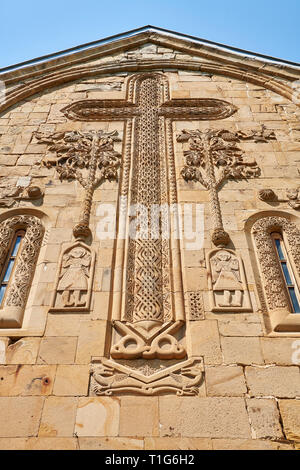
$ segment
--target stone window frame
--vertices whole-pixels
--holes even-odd
[[[281,234],[288,254],[290,263],[297,286],[300,287],[300,230],[294,221],[292,221],[290,214],[282,212],[274,212],[268,213],[256,214],[255,221],[252,226],[251,231],[260,278],[259,280],[260,286],[260,299],[264,313],[268,314],[268,319],[272,331],[276,333],[300,333],[300,314],[291,312],[290,303],[286,292],[286,288],[277,254],[274,245],[271,233],[276,232]]]
[[[46,231],[49,225],[48,217],[42,211],[31,209],[16,209],[1,214],[0,219],[0,266],[3,266],[9,253],[12,241],[17,231],[24,230],[25,234],[16,264],[13,271],[11,280],[3,303],[0,309],[0,337],[13,337],[40,336],[44,334],[47,313],[49,306],[38,306],[36,299],[38,292],[38,281],[39,273],[37,267],[41,264],[44,253],[43,249]]]

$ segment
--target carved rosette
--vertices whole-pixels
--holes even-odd
[[[226,249],[216,249],[207,254],[207,264],[209,271],[209,291],[211,307],[212,311],[217,312],[229,312],[231,313],[252,311],[250,297],[247,285],[243,263],[241,258],[236,255],[234,251]]]
[[[275,216],[260,218],[254,225],[252,231],[254,237],[260,269],[262,274],[265,294],[267,299],[267,303],[270,310],[279,309],[284,309],[289,310],[289,305],[282,276],[281,270],[270,234],[277,231],[285,235],[289,248],[289,252],[297,272],[300,276],[300,232],[294,223],[283,217]]]
[[[0,225],[0,271],[4,264],[12,240],[17,230],[24,230],[25,234],[15,268],[13,272],[13,276],[9,285],[8,290],[2,310],[1,319],[5,324],[5,314],[6,310],[16,309],[15,310],[19,319],[25,308],[41,245],[44,233],[44,228],[41,222],[37,217],[30,215],[20,215],[5,220]]]
[[[81,241],[77,241],[66,248],[63,252],[60,259],[58,273],[56,279],[54,293],[52,301],[52,305],[49,311],[66,313],[64,312],[88,311],[90,307],[95,260],[95,254],[93,250]]]

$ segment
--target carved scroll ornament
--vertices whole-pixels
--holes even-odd
[[[41,222],[37,217],[30,215],[20,215],[5,220],[0,225],[0,268],[3,267],[7,256],[11,241],[17,231],[22,229],[26,232],[22,244],[21,250],[18,256],[17,261],[4,303],[3,307],[0,311],[1,316],[0,321],[0,325],[20,327],[20,323],[26,304],[40,249],[44,233],[44,228]],[[10,322],[5,317],[11,317]]]

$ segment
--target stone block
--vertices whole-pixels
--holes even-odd
[[[34,395],[50,395],[52,391],[56,369],[56,366],[42,365],[10,365],[6,366],[0,366],[0,396],[4,397],[7,396],[17,396],[22,395],[27,396]]]
[[[38,352],[40,344],[41,338],[35,338],[25,337],[8,346],[6,353],[6,364],[19,364],[23,365],[28,364],[35,364],[36,362]]]
[[[294,450],[293,446],[289,444],[278,442],[274,442],[269,440],[249,439],[246,440],[242,439],[212,439],[213,450],[274,450]]]
[[[104,356],[105,339],[107,331],[107,322],[101,320],[87,321],[81,321],[76,358],[76,363],[81,364],[90,364],[92,356]]]
[[[99,397],[95,398],[79,398],[75,427],[75,434],[79,437],[93,437],[102,436],[109,437],[118,436],[119,429],[120,407],[120,402],[119,398],[103,397]]]
[[[41,343],[37,362],[41,364],[70,364],[74,363],[76,350],[77,346],[77,337],[47,337],[42,339]]]
[[[298,442],[299,449],[300,451],[300,400],[279,400],[279,406],[284,432],[287,438],[287,439],[294,440]]]
[[[259,338],[251,337],[221,337],[221,345],[225,363],[230,364],[236,363],[237,364],[262,364],[264,363],[261,351],[260,346]]]
[[[251,438],[250,427],[244,399],[240,398],[216,398],[210,397],[206,398],[192,397],[173,397],[168,396],[159,398],[160,419],[160,437],[180,437],[236,438]]]
[[[83,438],[79,438],[79,446],[80,450],[121,450],[125,451],[130,450],[144,450],[144,440],[141,438],[127,438],[117,437],[111,438],[113,437],[99,438],[85,438],[81,437]]]
[[[72,437],[74,429],[77,406],[77,398],[73,397],[56,397],[50,396],[45,401],[39,431],[39,437]]]
[[[248,412],[250,420],[253,438],[258,439],[282,439],[283,435],[280,423],[280,419],[276,401],[272,399],[258,399],[252,398],[246,400],[247,404]]]
[[[261,346],[264,359],[266,364],[289,365],[293,365],[295,349],[293,346],[297,339],[295,338],[261,338]],[[300,346],[300,340],[299,343]]]
[[[280,398],[293,398],[300,395],[300,382],[299,367],[288,367],[276,366],[274,367],[246,367],[246,381],[249,389],[249,393],[251,397],[268,396],[266,397],[272,396]]]
[[[159,436],[158,404],[158,397],[143,397],[131,396],[129,397],[121,397],[120,422],[120,436],[136,437],[149,436]]]
[[[58,365],[57,370],[53,391],[53,394],[59,396],[85,396],[88,394],[88,390],[90,371],[90,365]]]
[[[211,320],[206,320],[200,321],[191,322],[187,334],[187,339],[189,347],[189,351],[192,356],[204,356],[204,360],[205,364],[211,364],[216,365],[222,363],[222,355],[218,328],[217,321]]]
[[[154,450],[212,450],[212,443],[211,439],[205,438],[149,438],[145,438],[145,451]]]
[[[14,437],[12,438],[24,437],[37,436],[39,425],[44,399],[43,397],[0,397],[0,437]]]
[[[206,367],[205,372],[206,383],[207,391],[208,396],[233,396],[242,396],[246,394],[247,390],[244,377],[243,368],[238,366],[218,366],[216,367]]]

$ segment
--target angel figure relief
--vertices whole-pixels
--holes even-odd
[[[52,304],[53,306],[52,311],[67,310],[85,310],[89,308],[90,297],[91,293],[91,284],[93,275],[94,259],[94,253],[90,251],[90,249],[82,243],[77,243],[74,247],[74,245],[65,250],[61,259],[59,272],[56,283],[55,295]]]
[[[219,307],[242,307],[243,299],[243,293],[244,289],[241,277],[239,260],[230,252],[223,250],[217,253],[216,255],[211,258],[212,274],[213,289],[214,293],[220,292],[223,296],[218,298],[217,303]]]

